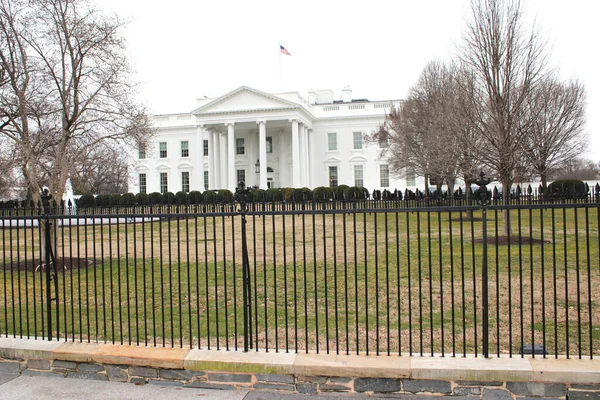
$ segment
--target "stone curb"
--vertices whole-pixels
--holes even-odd
[[[475,382],[485,386],[485,382],[522,382],[600,384],[600,360],[554,358],[506,357],[484,359],[472,356],[462,357],[441,357],[350,355],[280,353],[260,351],[247,352],[217,350],[169,348],[71,342],[50,342],[39,340],[0,338],[0,363],[9,363],[13,360],[36,360],[61,361],[57,366],[68,365],[68,362],[127,366],[160,369],[224,372],[232,375],[233,383],[237,378],[234,374],[250,373],[255,374],[291,375],[298,377],[338,377],[402,379]],[[289,380],[279,381],[275,378],[277,384],[287,384]],[[42,364],[38,361],[32,362],[32,366]]]

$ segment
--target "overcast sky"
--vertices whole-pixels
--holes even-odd
[[[353,97],[379,100],[404,98],[426,64],[433,59],[448,60],[455,52],[455,47],[460,41],[469,7],[469,0],[372,0],[338,1],[326,0],[280,1],[172,0],[168,1],[128,0],[95,0],[100,7],[130,21],[125,33],[129,45],[130,61],[138,73],[142,97],[154,114],[188,112],[194,108],[196,98],[220,96],[243,85],[271,93],[280,92],[279,64],[281,60],[281,86],[284,91],[297,91],[304,95],[310,89],[333,89],[336,97],[340,96],[342,87],[351,86]],[[552,66],[559,68],[563,78],[576,77],[587,86],[587,131],[590,141],[587,157],[600,160],[600,61],[598,40],[600,36],[600,0],[524,0],[531,23],[535,18],[543,34],[548,38]],[[279,43],[288,49],[292,56],[279,56]]]

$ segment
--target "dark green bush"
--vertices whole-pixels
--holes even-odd
[[[198,204],[202,202],[202,200],[203,196],[201,192],[194,190],[195,191],[190,191],[188,194],[188,200],[190,204]]]
[[[213,190],[207,190],[203,192],[203,201],[208,204],[212,204],[216,202],[217,198],[217,192]]]
[[[299,188],[293,189],[292,196],[293,201],[299,202],[302,201],[311,201],[312,199],[313,193],[309,188],[303,187],[305,188]]]
[[[348,189],[346,193],[346,200],[360,200],[364,199],[364,193],[363,189],[366,190],[365,188],[353,186]]]
[[[176,201],[175,194],[171,192],[166,192],[162,194],[162,198],[163,204],[168,205],[175,204],[175,199]]]
[[[126,193],[122,195],[121,201],[122,205],[129,206],[134,206],[136,203],[136,199],[134,194],[132,193]]]
[[[549,194],[553,197],[564,198],[578,198],[587,196],[586,186],[584,182],[580,180],[570,179],[565,179],[563,180],[557,180],[553,182],[548,186],[548,190]]]
[[[345,192],[349,189],[349,186],[344,184],[341,184],[334,188],[335,194],[337,200],[343,200]]]
[[[230,190],[226,189],[220,189],[222,190],[218,190],[217,199],[218,202],[223,203],[229,203],[233,202],[233,194]]]
[[[252,196],[254,202],[262,202],[267,200],[266,194],[266,190],[262,189],[257,189],[253,191]]]
[[[153,205],[158,205],[162,204],[163,200],[163,196],[161,193],[157,192],[153,192],[149,194],[149,203]]]
[[[315,201],[327,201],[332,199],[333,197],[333,188],[322,186],[314,189],[313,193],[313,197]]]
[[[283,199],[283,193],[282,189],[278,188],[270,188],[265,191],[267,201],[282,201]]]
[[[135,195],[135,200],[138,206],[139,205],[147,205],[149,202],[149,198],[148,194],[144,193],[139,193]]]
[[[175,203],[178,204],[187,204],[188,202],[188,195],[187,193],[182,191],[178,191],[175,195]]]
[[[96,205],[96,201],[95,197],[91,194],[83,194],[76,202],[77,207],[82,208],[94,207]]]
[[[96,205],[100,207],[105,207],[110,206],[111,202],[110,195],[105,194],[101,194],[96,197]]]

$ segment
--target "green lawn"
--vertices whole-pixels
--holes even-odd
[[[252,286],[252,335],[260,348],[295,351],[318,351],[402,353],[481,353],[482,343],[482,232],[481,213],[476,211],[473,222],[458,212],[399,212],[383,213],[300,214],[281,216],[249,216],[247,227]],[[80,257],[90,260],[89,268],[71,269],[69,264],[58,267],[58,296],[59,330],[53,321],[54,335],[82,340],[181,346],[241,347],[243,338],[241,230],[240,216],[194,216],[152,223],[58,228],[58,258]],[[511,210],[512,245],[488,245],[490,353],[518,352],[522,343],[545,343],[551,354],[599,354],[600,325],[599,296],[594,290],[600,283],[598,208],[557,210]],[[45,274],[16,270],[17,260],[39,258],[38,230],[22,229],[3,230],[2,247],[5,269],[0,271],[0,310],[0,332],[4,335],[41,335],[45,322]],[[487,214],[487,230],[490,238],[503,233],[502,214],[491,209]]]

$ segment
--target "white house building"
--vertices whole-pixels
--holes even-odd
[[[414,175],[398,180],[391,175],[385,158],[380,157],[382,143],[366,143],[363,136],[372,133],[385,119],[386,112],[400,104],[400,100],[376,101],[351,98],[351,89],[343,89],[340,100],[334,100],[333,90],[309,92],[307,99],[295,92],[275,94],[269,94],[244,86],[216,98],[198,100],[197,108],[188,113],[154,116],[157,133],[149,147],[139,150],[132,167],[133,175],[130,187],[132,192],[170,192],[213,189],[228,189],[234,191],[239,181],[265,189],[272,187],[301,187],[336,186],[340,184],[363,186],[371,191],[375,189],[414,189],[416,183]]]

